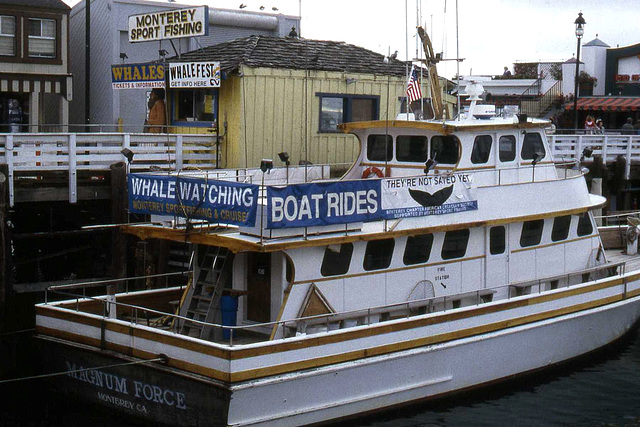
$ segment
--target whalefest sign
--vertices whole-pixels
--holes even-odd
[[[220,62],[193,62],[189,63],[171,63],[169,66],[169,88],[215,88],[220,87]]]
[[[474,197],[474,180],[472,174],[463,173],[456,174],[302,184],[293,184],[281,187],[267,186],[266,221],[265,227],[271,229],[328,225],[457,213],[478,209],[478,204]],[[253,227],[256,223],[258,203],[258,185],[227,181],[160,175],[130,174],[128,179],[129,191],[129,210],[134,213],[176,216],[203,219],[211,222]]]
[[[153,63],[141,63],[139,64],[124,64],[111,66],[112,84],[112,89],[138,89],[161,88],[165,88],[165,69],[163,64]]]
[[[170,10],[133,15],[129,16],[128,21],[128,28],[129,42],[141,42],[188,37],[203,36],[208,35],[208,6],[199,6],[180,9]]]

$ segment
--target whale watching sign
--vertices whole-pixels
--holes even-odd
[[[180,9],[161,11],[128,16],[128,30],[129,42],[141,42],[188,37],[204,36],[208,35],[208,6],[200,6]]]
[[[258,185],[239,183],[230,181],[210,180],[197,178],[162,175],[138,174],[129,174],[128,179],[129,207],[130,212],[136,213],[184,217],[202,219],[214,223],[221,223],[244,226],[254,226],[256,219],[258,192]]]
[[[138,89],[161,88],[165,88],[165,69],[163,64],[153,63],[141,63],[139,64],[123,64],[111,66],[112,84],[112,89]]]

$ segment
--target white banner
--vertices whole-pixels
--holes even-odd
[[[169,64],[169,86],[172,88],[211,88],[220,87],[220,62],[192,62],[190,63],[173,63]]]
[[[129,42],[140,42],[188,37],[203,36],[208,35],[208,6],[199,6],[193,7],[134,15],[129,16],[128,21],[128,25]]]
[[[454,173],[456,174],[413,177],[403,177],[382,179],[382,208],[387,218],[399,218],[446,214],[478,209],[477,200],[474,200],[472,193],[473,185],[473,175],[466,173]]]

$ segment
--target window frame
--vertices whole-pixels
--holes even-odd
[[[552,226],[551,237],[551,242],[560,242],[565,240],[568,238],[571,227],[571,215],[560,216],[554,217]],[[566,221],[566,224],[562,224],[561,221]]]
[[[465,229],[446,231],[442,242],[441,255],[441,259],[446,260],[464,258],[468,249],[470,237],[470,229]],[[461,246],[457,240],[464,241],[464,250],[461,249]],[[455,247],[449,248],[447,245],[452,245]]]
[[[21,20],[20,30],[21,34],[19,38],[22,46],[20,55],[16,56],[15,60],[24,63],[32,63],[58,65],[63,65],[63,55],[68,59],[69,55],[69,49],[68,40],[64,53],[62,43],[62,33],[63,27],[62,22],[62,15],[53,13],[41,12],[36,13],[20,13]],[[55,45],[56,53],[54,57],[47,57],[29,56],[28,19],[47,19],[55,21],[56,28]],[[68,25],[65,33],[68,39]]]
[[[392,135],[378,134],[368,134],[366,144],[367,142],[366,156],[368,161],[377,162],[388,162],[393,160],[394,141]],[[372,157],[371,154],[377,154],[378,151],[373,152],[374,146],[372,142],[376,142],[376,140],[381,137],[386,140],[386,153],[384,153],[384,150],[380,150],[381,153],[386,154],[386,159],[381,157]],[[375,145],[377,151],[378,149],[377,142]]]
[[[210,128],[213,124],[218,125],[219,99],[219,88],[203,88],[201,89],[183,89],[179,90],[171,97],[170,104],[171,109],[170,114],[170,124],[185,127],[205,127]],[[192,109],[195,114],[198,105],[197,98],[198,93],[203,95],[201,96],[211,95],[213,104],[212,107],[212,111],[213,119],[209,121],[195,120],[195,116],[193,121],[179,120],[179,103],[181,95],[184,95],[190,92],[193,93],[192,104]],[[167,98],[165,96],[165,103],[167,102]]]
[[[593,224],[588,211],[583,214],[578,216],[578,220],[576,228],[576,233],[578,237],[592,236],[594,229]],[[582,231],[584,226],[588,224],[589,230],[590,231],[586,232]]]
[[[320,272],[323,277],[331,277],[344,275],[348,273],[353,256],[354,247],[353,243],[342,243],[340,246],[340,251],[336,252],[330,249],[330,246],[326,246],[322,262],[320,268]],[[335,260],[339,260],[344,261],[341,263],[336,263]],[[336,270],[326,271],[331,268],[336,268]],[[345,263],[346,258],[349,260]],[[331,254],[329,258],[327,254]],[[343,267],[338,269],[337,267]]]
[[[539,245],[541,243],[544,230],[544,219],[539,219],[535,220],[525,221],[522,224],[519,243],[521,248],[531,247]],[[539,230],[531,226],[540,224]]]
[[[488,163],[490,159],[493,146],[493,139],[492,135],[485,134],[487,135],[478,135],[474,138],[474,142],[470,158],[472,164],[484,164]],[[482,144],[486,144],[487,138],[489,141],[488,149],[486,152],[484,151],[487,147]],[[482,157],[478,158],[479,155],[482,155]],[[486,154],[486,158],[484,157]]]
[[[435,135],[431,137],[429,147],[429,158],[434,159],[438,164],[447,165],[456,165],[460,162],[461,152],[461,141],[456,135],[450,134],[448,135]],[[454,142],[457,149],[455,162],[450,162],[448,158],[442,159],[442,156],[438,157],[439,152],[434,152],[434,140],[442,138],[443,144],[450,140]],[[452,154],[453,150],[451,152],[443,150],[447,156]]]
[[[59,23],[54,19],[46,17],[25,17],[28,28],[28,32],[25,32],[27,48],[25,51],[27,57],[39,59],[55,59],[59,54],[58,50],[59,48],[57,41],[58,35],[58,27]],[[53,47],[54,51],[52,55],[42,55],[32,54],[30,44],[31,40],[53,40]],[[43,36],[43,25],[45,21],[53,22],[54,28],[54,36]],[[31,21],[39,21],[40,35],[31,35]]]
[[[507,245],[506,236],[506,226],[502,225],[494,226],[489,228],[489,249],[490,255],[501,255],[505,253]],[[501,230],[502,230],[501,236],[495,236],[496,238],[500,238],[501,242],[494,242],[494,230]],[[497,248],[502,248],[498,251],[493,251]],[[501,243],[501,245],[497,245],[494,243]]]
[[[521,149],[520,156],[523,161],[533,161],[537,157],[536,153],[541,153],[543,158],[546,156],[546,151],[542,137],[539,132],[528,132],[525,133],[522,141],[522,145]],[[532,142],[532,137],[534,139]]]
[[[319,98],[318,127],[317,133],[340,133],[336,126],[336,130],[326,129],[322,129],[323,107],[323,98],[341,98],[343,101],[342,121],[337,124],[353,122],[353,100],[356,99],[360,100],[365,99],[373,101],[372,109],[373,116],[371,120],[378,120],[380,112],[380,95],[358,95],[352,94],[330,93],[319,92],[315,94]]]
[[[373,240],[367,242],[363,259],[363,269],[366,271],[373,271],[387,269],[391,264],[395,248],[395,239],[393,238]],[[376,253],[370,253],[374,251],[379,251]]]
[[[417,163],[424,164],[428,160],[430,151],[429,148],[430,146],[428,137],[424,135],[396,135],[395,141],[396,161],[403,163]],[[414,139],[421,139],[425,143],[424,148],[424,159],[415,160],[410,156],[416,154],[412,152],[411,147],[415,147]],[[401,154],[399,140],[408,139],[408,149],[406,157],[403,152],[403,155],[401,159],[400,152]],[[404,142],[402,142],[403,146],[404,148]]]
[[[515,136],[507,134],[508,135],[500,135],[498,139],[498,160],[502,163],[510,163],[515,161],[517,156],[517,140]],[[503,154],[502,145],[503,139],[507,140],[512,143],[513,149],[512,154],[513,152],[513,158],[507,159],[503,159]]]
[[[16,15],[6,14],[0,12],[0,37],[7,38],[11,38],[13,43],[13,54],[0,54],[1,59],[4,61],[8,58],[16,58],[19,52],[18,49],[18,36],[20,35],[19,20]],[[14,22],[14,30],[13,34],[6,34],[2,33],[2,28],[1,19],[4,18],[12,18]]]
[[[427,263],[431,255],[433,249],[434,237],[433,233],[427,233],[409,236],[407,238],[403,255],[403,264],[407,266],[412,265]],[[412,249],[412,253],[408,252]],[[428,248],[428,251],[423,249]]]

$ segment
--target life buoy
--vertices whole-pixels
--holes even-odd
[[[374,166],[369,166],[371,167],[366,168],[363,173],[362,176],[363,179],[367,179],[372,173],[376,175],[379,178],[383,178],[384,176],[383,172],[378,168]]]

